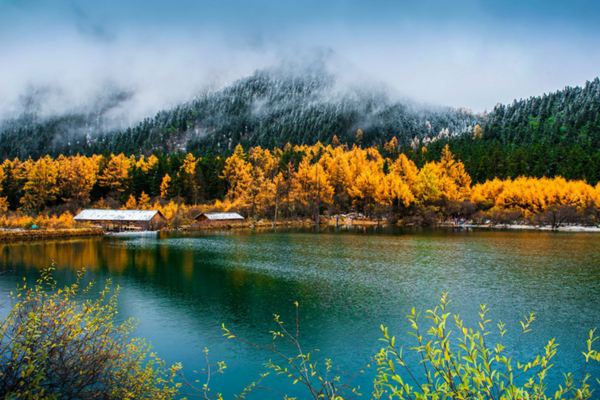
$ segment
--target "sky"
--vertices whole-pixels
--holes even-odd
[[[0,116],[19,114],[29,94],[43,94],[41,109],[45,114],[59,113],[93,103],[104,94],[113,90],[128,90],[132,96],[120,106],[120,113],[132,122],[209,90],[215,90],[258,69],[270,67],[285,62],[302,63],[318,54],[328,54],[332,69],[347,81],[376,82],[398,96],[432,104],[468,108],[476,112],[493,109],[494,105],[579,85],[600,75],[600,1],[456,0],[254,0],[169,0],[0,0]]]

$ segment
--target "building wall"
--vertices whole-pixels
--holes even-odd
[[[95,220],[92,221],[88,220],[79,220],[82,222],[87,222],[93,225],[98,225],[102,226],[104,230],[117,231],[124,230],[128,226],[133,226],[141,228],[143,230],[157,230],[162,228],[165,224],[164,218],[158,214],[156,214],[151,221],[119,221],[105,220],[101,221]]]
[[[245,220],[241,219],[221,220],[209,220],[206,218],[199,218],[196,222],[200,225],[229,225],[234,224],[241,223]]]
[[[159,214],[156,214],[152,219],[147,225],[147,229],[150,230],[158,230],[164,227],[166,222],[164,218]]]

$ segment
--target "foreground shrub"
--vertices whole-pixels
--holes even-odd
[[[13,305],[10,314],[4,319],[0,328],[0,398],[47,399],[170,399],[177,393],[177,386],[172,382],[179,366],[169,367],[150,352],[150,348],[143,340],[130,338],[134,325],[131,319],[119,325],[115,321],[118,288],[110,295],[110,280],[101,292],[97,300],[81,301],[81,296],[89,292],[93,284],[80,289],[80,283],[83,273],[78,273],[77,281],[72,285],[58,290],[50,269],[42,271],[42,277],[35,286],[29,288],[26,283],[12,294]]]
[[[323,365],[319,365],[312,355],[319,350],[304,351],[299,339],[300,331],[298,312],[299,303],[295,301],[296,311],[295,325],[292,330],[288,330],[281,320],[279,315],[273,315],[278,330],[271,331],[272,338],[271,342],[265,345],[257,344],[233,335],[223,324],[224,336],[230,339],[234,339],[264,351],[271,357],[268,362],[264,364],[268,371],[260,376],[260,380],[252,383],[236,398],[245,398],[251,393],[260,389],[274,392],[286,400],[292,400],[287,394],[283,394],[262,385],[263,380],[271,373],[286,377],[292,385],[299,385],[305,394],[302,398],[317,400],[323,399],[332,400],[339,400],[350,399],[361,395],[352,384],[357,375],[365,371],[362,370],[351,376],[344,377],[334,366],[331,359],[325,359]],[[203,385],[205,390],[207,385]],[[206,399],[211,399],[207,395]]]
[[[502,400],[591,399],[594,393],[590,385],[595,382],[600,385],[600,380],[592,378],[586,371],[589,361],[600,361],[600,354],[591,347],[598,338],[591,330],[587,342],[587,350],[584,354],[585,364],[582,376],[577,379],[570,373],[564,373],[564,382],[553,394],[548,394],[547,379],[558,345],[551,339],[544,348],[544,353],[527,362],[518,362],[512,358],[523,335],[530,332],[535,316],[531,313],[521,324],[522,328],[521,335],[513,349],[507,349],[502,342],[493,345],[486,343],[486,337],[491,333],[486,329],[491,320],[486,318],[487,307],[480,306],[478,329],[467,328],[458,315],[451,316],[447,309],[449,301],[444,293],[440,306],[426,312],[426,317],[432,325],[426,333],[420,330],[419,315],[413,308],[408,316],[412,329],[410,333],[418,344],[410,349],[418,354],[420,361],[414,366],[408,365],[401,348],[397,348],[395,337],[389,335],[387,327],[381,327],[386,345],[376,356],[378,371],[374,384],[373,398],[379,399],[479,399]],[[506,332],[504,324],[498,323],[499,335],[503,339]],[[451,339],[452,323],[458,334]]]
[[[200,372],[201,378],[192,382],[186,380],[179,364],[171,367],[151,353],[149,347],[143,340],[130,337],[134,325],[131,319],[119,325],[115,322],[118,287],[111,295],[110,280],[95,300],[81,300],[92,289],[93,283],[81,288],[82,271],[73,285],[57,290],[51,268],[43,271],[41,279],[31,289],[25,284],[12,295],[13,307],[0,326],[0,398],[17,399],[164,399],[180,398],[222,399],[221,394],[211,392],[211,376],[225,372],[225,363],[210,364],[206,350],[206,368]],[[517,361],[513,357],[525,334],[529,333],[535,317],[532,313],[521,323],[521,332],[515,346],[509,350],[504,344],[505,324],[497,324],[500,343],[488,344],[486,340],[490,334],[486,305],[480,306],[478,329],[467,328],[458,315],[452,315],[446,308],[450,302],[444,293],[439,306],[424,315],[431,325],[425,333],[421,329],[418,314],[413,308],[408,316],[416,345],[411,348],[419,360],[412,366],[386,328],[382,326],[384,348],[371,360],[376,367],[372,399],[400,399],[423,400],[427,399],[546,400],[583,400],[593,398],[595,384],[600,385],[600,380],[586,372],[590,362],[600,361],[600,354],[591,347],[598,338],[591,330],[584,355],[585,363],[581,377],[565,372],[563,384],[548,395],[548,376],[558,345],[550,339],[542,354],[525,361]],[[266,385],[269,374],[285,377],[303,393],[301,399],[344,400],[363,396],[353,382],[357,375],[367,372],[365,368],[352,375],[340,373],[330,358],[317,363],[316,350],[306,351],[301,344],[297,302],[295,324],[290,330],[275,314],[275,330],[270,332],[270,341],[263,346],[238,337],[223,326],[224,336],[262,350],[270,357],[264,365],[267,370],[245,388],[236,399],[261,398],[258,393],[263,390],[278,394],[284,399],[291,399],[287,394],[278,392]]]

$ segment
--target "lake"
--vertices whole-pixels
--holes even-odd
[[[507,323],[509,345],[515,342],[520,328],[518,321],[529,312],[537,312],[532,333],[526,336],[514,357],[524,361],[541,352],[541,347],[552,337],[560,344],[551,379],[557,381],[565,370],[580,373],[588,330],[600,326],[600,234],[591,233],[434,229],[331,227],[317,232],[307,229],[206,231],[198,233],[160,233],[155,235],[97,238],[0,245],[0,296],[5,299],[23,278],[38,279],[40,269],[56,262],[56,277],[62,285],[72,282],[77,270],[86,268],[86,278],[102,283],[108,278],[121,287],[118,318],[134,317],[140,321],[135,334],[147,338],[160,356],[170,362],[182,362],[189,376],[204,366],[203,348],[209,348],[211,361],[226,361],[227,371],[211,381],[212,388],[230,398],[258,377],[270,355],[244,344],[223,337],[222,324],[239,336],[260,344],[268,344],[274,329],[273,314],[278,314],[287,326],[294,329],[295,301],[299,303],[300,338],[305,349],[320,349],[317,358],[329,358],[345,372],[357,372],[382,347],[380,325],[388,326],[399,342],[407,348],[415,344],[406,333],[409,327],[405,317],[412,307],[422,311],[437,305],[442,292],[450,292],[450,311],[457,313],[474,327],[480,303],[487,303],[490,318]],[[372,368],[356,379],[364,395],[371,393],[373,373]],[[296,395],[280,378],[267,378],[266,385]],[[272,398],[265,393],[256,394],[255,398]],[[594,367],[591,372],[600,376],[600,368]],[[5,307],[0,310],[6,316],[8,302],[4,301]]]

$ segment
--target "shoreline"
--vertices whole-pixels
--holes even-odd
[[[495,225],[489,224],[475,224],[467,226],[460,224],[444,224],[442,223],[431,226],[437,228],[459,228],[480,229],[503,230],[532,230],[545,231],[568,232],[596,232],[600,233],[600,227],[587,226],[581,225],[568,225],[553,229],[549,226],[539,226],[520,224]],[[234,229],[288,227],[306,227],[317,226],[312,220],[300,221],[279,221],[275,224],[269,221],[236,223],[228,224],[204,225],[183,228],[179,230],[186,231],[223,230]],[[359,227],[384,226],[417,227],[422,225],[389,224],[385,221],[359,220],[340,219],[338,226],[354,226]],[[335,219],[324,219],[321,221],[320,226],[336,226]]]
[[[550,226],[543,226],[521,225],[517,224],[499,225],[495,225],[485,224],[483,225],[472,225],[473,228],[495,229],[528,230],[550,231],[563,232],[600,232],[600,227],[596,227],[579,225],[574,225],[562,226],[553,230]],[[440,225],[438,226],[461,227],[461,225]]]
[[[57,239],[81,237],[104,236],[104,231],[99,228],[85,228],[83,229],[67,229],[45,230],[35,230],[13,231],[0,231],[0,243],[18,241],[46,240],[53,239]]]
[[[129,233],[113,234],[105,232],[99,228],[85,228],[83,229],[37,230],[11,231],[0,231],[0,243],[6,243],[22,241],[50,240],[100,236],[136,236],[136,233]],[[562,226],[556,229],[546,226],[539,226],[516,224],[499,225],[483,224],[474,224],[470,226],[459,224],[438,224],[431,227],[438,228],[450,228],[496,230],[526,230],[556,232],[591,233],[600,233],[600,227],[577,225]],[[313,220],[283,221],[275,223],[269,221],[249,222],[225,224],[190,226],[182,227],[178,229],[168,229],[164,231],[175,231],[188,232],[218,230],[267,228],[273,228],[277,227],[290,228],[312,227],[316,225]],[[389,224],[384,221],[356,220],[349,221],[340,219],[339,227],[350,226],[360,227],[383,226],[417,227],[416,225]],[[334,219],[322,219],[320,226],[337,226]],[[161,231],[143,232],[158,234]]]

